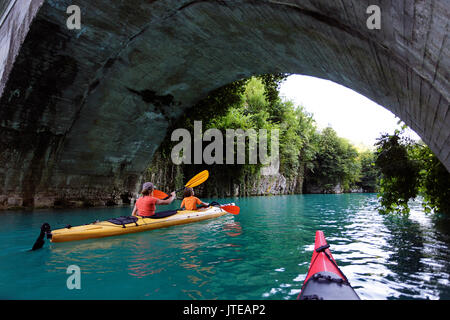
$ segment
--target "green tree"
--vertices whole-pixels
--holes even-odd
[[[379,170],[375,164],[376,156],[374,152],[366,150],[359,153],[358,160],[360,164],[361,169],[361,173],[359,181],[355,184],[359,187],[362,188],[364,192],[378,192],[378,187],[380,176],[381,175]]]
[[[408,139],[400,136],[400,131],[396,131],[394,135],[385,134],[381,136],[376,144],[377,148],[377,158],[375,162],[377,166],[380,170],[382,175],[380,182],[379,196],[381,205],[380,212],[384,214],[388,213],[397,212],[403,215],[408,215],[410,211],[408,204],[409,200],[416,197],[418,192],[419,180],[418,178],[419,168],[418,164],[409,157],[408,152],[412,142]]]
[[[411,157],[416,161],[420,163],[419,180],[420,180],[419,189],[419,193],[423,198],[423,207],[427,213],[434,211],[435,212],[450,214],[450,174],[445,167],[432,152],[430,148],[422,143],[417,143],[411,151]]]
[[[322,187],[325,192],[331,192],[336,185],[340,184],[344,190],[349,191],[359,179],[360,173],[360,166],[357,160],[358,153],[356,149],[345,139],[338,137],[336,133],[332,128],[328,127],[323,130],[317,139],[318,147],[313,162],[313,167],[308,170],[308,184],[310,185]]]
[[[399,213],[404,215],[408,215],[410,211],[408,201],[415,198],[420,194],[423,198],[422,204],[426,212],[438,212],[450,214],[450,174],[428,147],[422,143],[417,143],[408,138],[402,136],[403,132],[397,129],[393,135],[384,134],[378,140],[377,158],[375,162],[382,175],[379,193],[381,207],[380,213]]]

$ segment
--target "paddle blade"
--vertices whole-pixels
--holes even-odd
[[[221,206],[221,210],[222,209],[229,213],[236,215],[238,215],[240,211],[240,208],[237,206],[231,205],[227,205],[225,206]]]
[[[201,184],[208,179],[209,175],[209,174],[208,170],[204,170],[195,176],[190,180],[186,183],[185,187],[189,187],[192,188],[197,186]]]
[[[167,194],[159,190],[154,189],[153,192],[153,197],[160,199],[164,199],[170,197]]]

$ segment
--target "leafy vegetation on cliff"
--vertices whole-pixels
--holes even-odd
[[[342,191],[358,190],[368,192],[375,192],[379,174],[373,164],[374,156],[371,151],[359,152],[346,140],[337,136],[332,127],[319,131],[311,114],[307,113],[301,106],[297,106],[291,101],[283,101],[279,96],[279,85],[286,77],[285,73],[275,75],[265,75],[235,82],[211,92],[209,96],[185,113],[184,117],[173,124],[172,128],[158,152],[158,158],[166,167],[170,156],[170,151],[175,144],[170,139],[170,133],[177,128],[184,128],[193,133],[195,121],[202,121],[203,131],[214,127],[224,133],[228,129],[254,129],[258,136],[258,129],[266,129],[269,134],[268,141],[270,145],[270,129],[279,129],[279,172],[292,186],[288,192],[301,193],[305,191],[325,193],[334,192],[335,187],[339,185]],[[254,194],[254,186],[260,177],[261,164],[248,164],[248,157],[246,164],[214,164],[210,165],[200,164],[184,164],[179,168],[168,171],[177,178],[163,180],[166,181],[173,180],[182,181],[182,176],[188,177],[203,169],[207,168],[211,173],[207,183],[198,190],[205,196],[246,195]],[[148,172],[156,178],[155,162]],[[222,154],[225,158],[225,149]]]
[[[356,185],[361,176],[361,166],[358,160],[358,151],[346,140],[337,136],[336,132],[331,128],[327,127],[318,136],[317,144],[318,148],[314,157],[312,169],[309,170],[309,184],[322,189],[328,193],[333,192],[333,188],[339,184],[343,190],[349,190]]]
[[[431,151],[430,148],[421,142],[417,143],[404,136],[402,130],[396,130],[393,135],[386,134],[380,137],[377,143],[377,149],[375,162],[382,174],[379,194],[381,207],[380,212],[388,214],[391,213],[397,213],[407,216],[410,211],[408,204],[409,200],[421,195],[423,206],[426,212],[436,212],[450,214],[450,174],[443,165]]]

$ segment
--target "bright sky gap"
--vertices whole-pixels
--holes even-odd
[[[286,100],[291,100],[297,105],[302,105],[307,112],[311,113],[316,121],[318,128],[320,129],[330,126],[342,137],[347,139],[357,146],[365,146],[372,149],[377,137],[384,133],[393,134],[395,129],[401,128],[397,123],[400,120],[393,113],[362,95],[350,89],[331,81],[308,76],[298,75],[291,75],[282,84],[280,88],[280,96]],[[413,131],[409,128],[406,133],[411,139],[418,140],[421,138]]]

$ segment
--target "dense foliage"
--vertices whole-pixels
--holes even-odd
[[[418,177],[419,167],[417,163],[408,156],[408,149],[412,144],[405,138],[401,138],[397,133],[391,136],[387,134],[378,139],[377,146],[378,146],[376,164],[380,168],[382,175],[380,182],[380,188],[379,192],[381,205],[380,213],[385,213],[398,212],[405,215],[409,213],[408,200],[416,197],[418,192]]]
[[[382,174],[382,178],[380,181],[380,190],[379,194],[381,207],[379,212],[386,213],[398,213],[404,215],[408,215],[410,211],[408,204],[409,200],[415,198],[420,195],[423,200],[423,206],[426,212],[437,212],[450,214],[450,174],[428,147],[422,143],[417,143],[403,136],[401,130],[397,130],[393,135],[384,134],[379,138],[377,144],[378,148],[376,154],[376,165],[380,170]]]
[[[376,167],[375,163],[376,157],[374,152],[366,150],[359,152],[359,156],[358,161],[360,165],[360,169],[361,173],[359,181],[356,182],[356,186],[366,192],[377,192],[380,178],[380,170]]]
[[[358,160],[358,151],[346,140],[337,136],[336,132],[332,128],[328,127],[323,130],[319,135],[318,140],[318,147],[313,162],[314,166],[309,175],[313,185],[323,187],[325,192],[332,193],[335,186],[340,185],[342,189],[347,191],[353,188],[360,179],[361,171],[361,166]]]
[[[279,96],[279,85],[286,77],[285,73],[277,75],[266,75],[238,81],[216,90],[186,113],[184,117],[174,124],[172,128],[185,128],[192,131],[194,120],[203,120],[203,132],[210,128],[220,129],[224,134],[226,129],[253,129],[257,132],[261,129],[266,129],[269,134],[268,141],[270,151],[270,129],[279,129],[279,157],[280,161],[279,172],[287,179],[305,180],[305,185],[325,193],[332,192],[338,184],[343,192],[357,189],[374,193],[379,171],[373,165],[374,155],[369,151],[360,153],[346,140],[337,136],[332,127],[319,131],[311,114],[307,113],[301,106],[297,106],[291,101],[283,101]],[[245,185],[247,181],[252,180],[260,174],[261,164],[228,165],[222,164],[214,164],[206,167],[211,173],[208,182],[206,195],[223,195],[221,190],[230,190],[234,184]],[[188,177],[205,168],[205,165],[193,165],[183,165],[183,175]],[[168,156],[174,143],[170,142],[170,137],[167,137],[160,150]],[[303,192],[302,187],[295,192]]]

